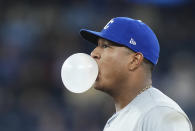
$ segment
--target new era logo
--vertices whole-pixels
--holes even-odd
[[[136,43],[134,39],[132,37],[129,42],[130,44],[135,45],[136,45]]]

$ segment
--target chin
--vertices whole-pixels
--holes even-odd
[[[99,81],[95,81],[95,82],[92,87],[97,90],[103,90],[103,88],[100,84]]]
[[[101,85],[100,87],[99,82],[95,81],[94,85],[93,83],[93,88],[97,90],[100,90],[101,89]]]
[[[110,89],[106,88],[106,86],[104,86],[98,82],[96,81],[93,86],[94,89],[104,92],[109,94],[109,90]]]

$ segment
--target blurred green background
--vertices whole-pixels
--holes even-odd
[[[82,28],[85,28],[100,31],[111,18],[119,16],[125,16],[142,20],[152,28],[156,34],[160,43],[161,49],[159,62],[153,74],[153,85],[159,89],[180,104],[195,126],[195,58],[195,2],[192,0],[54,0],[41,0],[37,1],[33,0],[0,0],[0,131],[102,131],[105,123],[114,111],[114,105],[111,98],[103,93],[92,89],[83,94],[75,94],[71,93],[65,89],[62,83],[60,75],[61,67],[65,59],[72,54],[80,52],[89,53],[93,50],[94,46],[81,38],[78,31]]]

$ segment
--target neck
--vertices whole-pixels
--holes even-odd
[[[116,97],[112,97],[114,98],[116,111],[117,112],[124,108],[126,106],[136,97],[135,93],[131,93],[133,92],[129,93],[129,95],[124,95]]]
[[[127,84],[126,88],[125,86],[121,87],[122,89],[121,91],[121,89],[115,92],[118,92],[112,95],[112,96],[114,100],[115,104],[116,112],[120,111],[122,109],[130,103],[135,97],[143,92],[150,87],[152,83],[151,79],[144,80],[140,80],[140,78],[138,83],[137,81],[139,80],[133,80],[128,84]],[[140,82],[141,81],[143,82]]]

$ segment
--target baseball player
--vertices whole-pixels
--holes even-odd
[[[118,17],[110,20],[102,30],[101,32],[97,32],[85,29],[81,29],[80,33],[83,38],[97,45],[97,47],[91,52],[91,56],[97,61],[99,68],[99,73],[94,85],[95,89],[105,92],[111,96],[115,103],[116,112],[107,122],[104,128],[104,131],[192,131],[192,126],[190,121],[185,113],[176,102],[175,102],[159,90],[153,87],[151,78],[153,69],[156,65],[158,61],[160,49],[158,41],[156,36],[152,30],[147,25],[141,21],[125,17]]]

